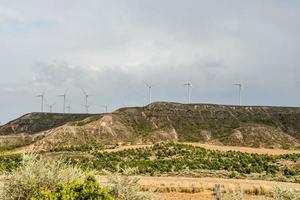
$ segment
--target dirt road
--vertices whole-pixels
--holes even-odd
[[[181,143],[183,144],[187,144],[192,145],[198,147],[200,147],[211,150],[228,151],[238,151],[247,153],[251,153],[264,154],[274,155],[291,154],[296,153],[300,154],[300,150],[294,150],[276,149],[256,148],[247,147],[231,146],[223,146],[210,144],[196,143]],[[147,147],[151,147],[153,145],[126,145],[124,146],[120,146],[114,149],[108,149],[105,151],[109,152],[113,152],[125,150],[130,149],[143,148]]]

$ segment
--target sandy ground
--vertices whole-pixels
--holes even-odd
[[[251,153],[264,154],[274,155],[291,154],[296,153],[300,154],[300,150],[292,150],[276,149],[256,148],[247,147],[231,146],[223,146],[210,144],[196,143],[184,143],[182,144],[187,144],[212,150],[227,151],[238,151],[247,153]],[[151,147],[153,145],[129,145],[125,146],[120,146],[114,149],[108,149],[105,151],[110,152],[114,152],[129,149],[143,148],[147,147]]]

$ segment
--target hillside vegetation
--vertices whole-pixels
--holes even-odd
[[[210,105],[200,104],[191,104],[167,103],[157,102],[144,107],[122,108],[110,114],[97,115],[61,114],[35,113],[24,116],[5,125],[0,128],[0,146],[5,144],[20,145],[31,144],[31,148],[44,149],[49,149],[53,147],[62,146],[93,144],[107,144],[128,143],[132,144],[151,143],[164,141],[195,142],[210,143],[221,145],[249,146],[254,147],[283,148],[298,148],[300,145],[300,108],[276,107],[240,106]]]
[[[112,152],[105,152],[102,146],[91,146],[88,148],[85,146],[73,148],[55,148],[50,150],[50,153],[45,154],[43,157],[56,158],[52,156],[58,153],[64,158],[66,163],[70,163],[76,166],[81,166],[86,169],[101,171],[119,172],[131,168],[136,168],[138,173],[142,175],[159,176],[163,175],[174,176],[185,176],[198,177],[207,176],[229,178],[239,178],[258,179],[294,182],[300,183],[300,154],[274,155],[264,155],[244,153],[232,151],[225,152],[208,150],[190,145],[173,143],[160,143],[149,147]],[[0,156],[0,171],[11,171],[19,167],[21,160],[21,155],[14,155],[6,156]]]

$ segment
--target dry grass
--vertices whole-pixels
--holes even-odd
[[[295,192],[294,190],[290,189],[283,188],[277,187],[275,187],[272,192],[272,196],[273,196],[275,200],[299,200],[300,198],[300,194]]]
[[[282,188],[291,188],[295,191],[300,191],[300,184],[287,183],[268,181],[247,180],[235,179],[207,178],[198,178],[176,177],[147,177],[141,176],[138,183],[142,186],[141,190],[145,191],[152,192],[158,195],[163,199],[168,200],[188,200],[192,199],[196,200],[201,199],[214,199],[214,188],[215,184],[220,184],[224,186],[222,189],[223,197],[228,199],[239,200],[240,196],[240,190],[244,191],[243,192],[243,197],[245,200],[264,199],[274,199],[270,196],[274,193],[273,192],[275,186]],[[100,180],[105,181],[106,177],[101,177]]]
[[[157,177],[142,176],[140,179],[139,184],[150,187],[188,187],[192,188],[193,187],[197,187],[201,188],[202,187],[205,189],[209,189],[213,188],[215,184],[219,184],[224,185],[224,190],[230,190],[230,188],[234,189],[238,186],[250,191],[249,193],[256,193],[252,191],[260,190],[259,193],[264,193],[264,191],[268,191],[272,190],[275,186],[283,188],[291,188],[299,192],[300,192],[300,184],[295,183],[291,183],[271,181],[254,180],[238,179],[234,179],[212,178],[201,178],[179,177]]]
[[[61,161],[50,162],[44,159],[40,159],[37,155],[33,154],[23,155],[23,160],[20,167],[11,173],[5,173],[2,177],[0,188],[0,199],[7,200],[24,199],[28,199],[42,189],[46,188],[51,191],[56,188],[57,185],[68,184],[76,180],[84,180],[85,174],[80,168],[71,166],[65,164]]]
[[[138,184],[140,178],[136,176],[130,176],[135,173],[136,169],[127,169],[125,170],[121,170],[123,171],[122,175],[121,173],[114,173],[106,172],[108,176],[107,177],[106,185],[110,194],[114,197],[119,200],[154,200],[158,199],[157,196],[156,196],[152,194],[147,191],[143,190],[142,186]]]
[[[261,185],[257,186],[254,186],[251,188],[244,189],[244,193],[252,195],[267,195],[271,193],[271,189],[267,189],[265,186]]]
[[[192,194],[196,193],[200,193],[204,191],[204,187],[177,187],[173,186],[173,187],[160,186],[156,187],[142,186],[141,190],[145,191],[157,193],[170,193],[174,192],[183,193],[190,193]]]

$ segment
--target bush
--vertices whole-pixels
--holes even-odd
[[[73,181],[72,183],[58,187],[54,193],[47,189],[38,191],[38,194],[31,198],[31,200],[62,200],[60,199],[67,200],[113,200],[113,199],[108,193],[106,189],[101,188],[99,184],[96,180],[94,176],[90,175],[88,176],[87,176],[84,182],[80,182],[79,180]]]
[[[19,155],[0,155],[0,171],[6,171],[8,172],[13,170],[19,167],[20,164],[22,160],[22,157]]]
[[[275,200],[296,200],[300,199],[300,197],[299,193],[295,192],[295,191],[283,188],[282,188],[277,187],[273,189],[272,193]]]
[[[119,200],[147,200],[154,199],[148,193],[140,192],[141,187],[137,184],[138,180],[139,179],[127,176],[121,176],[117,173],[110,176],[108,185],[109,191],[101,187],[92,172],[88,175],[78,167],[69,165],[59,160],[57,161],[50,161],[40,158],[36,154],[24,155],[20,165],[18,168],[4,174],[1,178],[0,183],[0,200],[7,200],[58,200],[113,200],[115,198]],[[131,170],[121,170],[128,174]]]
[[[125,169],[127,170],[122,170],[124,174],[116,173],[109,173],[108,180],[108,189],[111,195],[115,197],[116,199],[121,200],[152,200],[157,198],[153,196],[146,192],[141,192],[142,190],[141,186],[138,183],[139,179],[138,177],[130,176],[131,175],[137,170],[135,169]]]
[[[23,159],[21,162],[20,167],[16,169],[9,173],[6,173],[1,181],[3,183],[0,188],[0,199],[8,200],[21,199],[29,199],[40,192],[42,189],[46,189],[50,191],[54,191],[58,185],[69,184],[76,180],[83,181],[85,177],[85,173],[79,168],[71,166],[65,164],[61,161],[54,162],[50,162],[43,159],[39,159],[37,155],[33,154],[28,155],[23,155]]]

